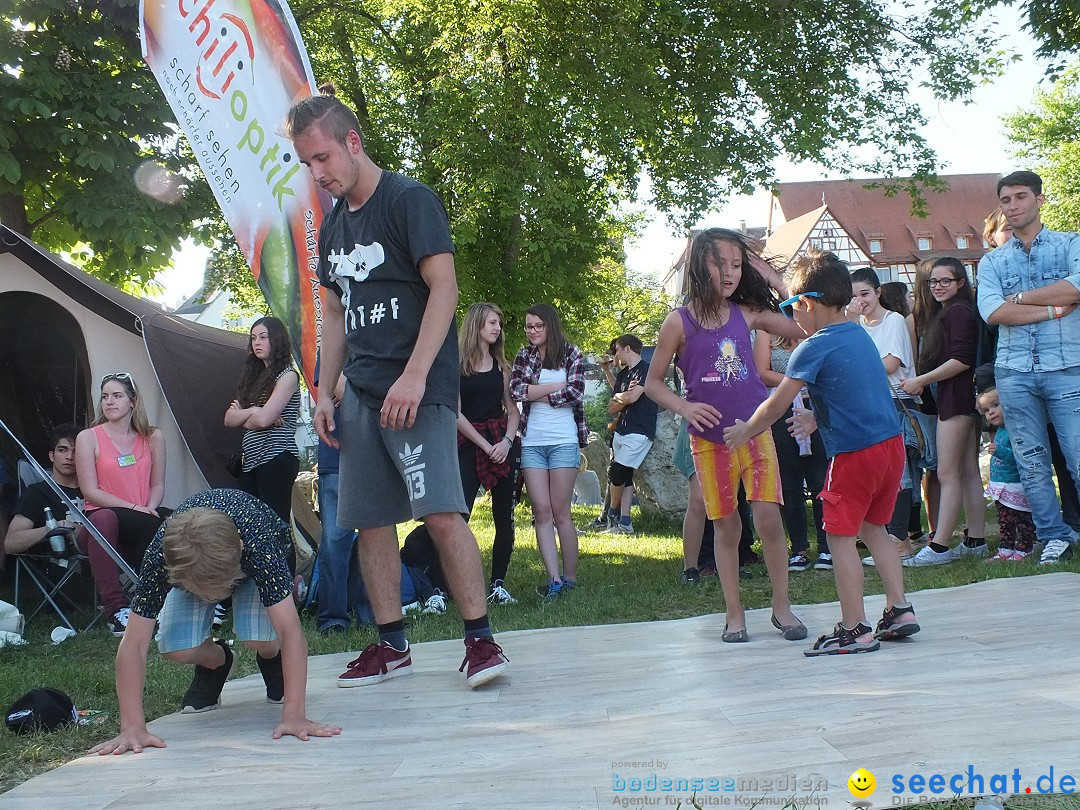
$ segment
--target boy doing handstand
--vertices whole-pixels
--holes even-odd
[[[810,394],[814,415],[801,412],[792,418],[795,435],[807,435],[819,428],[830,461],[824,490],[820,494],[842,616],[832,633],[823,635],[803,654],[810,656],[871,652],[880,648],[879,640],[910,636],[920,630],[912,607],[905,597],[900,556],[885,527],[892,515],[906,459],[900,427],[885,373],[873,342],[859,324],[847,320],[845,308],[853,296],[848,267],[833,254],[815,251],[794,262],[788,287],[793,296],[781,305],[808,336],[792,353],[783,381],[746,422],[738,421],[724,432],[724,442],[735,448],[767,429],[783,414],[799,389],[805,384]],[[874,631],[866,622],[863,601],[863,568],[856,547],[856,538],[861,538],[871,553],[886,590],[886,608]]]
[[[167,659],[196,666],[193,680],[181,703],[181,713],[197,713],[215,709],[234,663],[234,653],[224,641],[210,638],[215,606],[231,594],[236,636],[255,653],[266,687],[267,703],[284,703],[281,721],[272,732],[275,739],[289,734],[305,741],[311,736],[328,737],[340,734],[341,727],[313,722],[306,717],[307,645],[294,604],[286,555],[291,536],[289,528],[267,505],[242,491],[216,488],[196,495],[183,502],[163,524],[145,554],[127,626],[116,655],[116,678],[120,712],[120,735],[91,749],[92,754],[121,754],[129,750],[138,753],[145,747],[165,747],[165,743],[147,729],[142,701],[148,648],[158,619],[158,647]]]

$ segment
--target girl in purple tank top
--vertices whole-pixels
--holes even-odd
[[[805,639],[808,631],[792,613],[788,597],[787,546],[779,506],[782,502],[778,467],[771,432],[762,433],[745,446],[730,451],[723,442],[723,429],[749,417],[768,394],[754,363],[750,334],[756,329],[798,340],[805,336],[796,324],[779,313],[776,297],[762,274],[775,272],[764,260],[749,251],[743,234],[713,227],[696,235],[691,244],[687,271],[689,289],[687,305],[670,313],[663,323],[644,392],[658,404],[685,417],[696,471],[703,493],[708,518],[714,521],[717,567],[727,608],[723,642],[749,641],[739,593],[738,548],[742,525],[737,510],[738,489],[743,484],[752,508],[755,528],[760,538],[772,589],[772,623],[789,640]],[[674,356],[685,381],[686,399],[679,397],[664,384],[664,376]]]

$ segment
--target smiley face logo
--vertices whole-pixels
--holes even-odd
[[[876,788],[876,780],[873,774],[864,768],[861,768],[850,775],[848,782],[848,788],[852,795],[858,798],[865,798],[873,794]]]

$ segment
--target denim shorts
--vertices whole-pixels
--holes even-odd
[[[580,448],[576,442],[562,444],[527,446],[522,446],[521,457],[521,469],[542,469],[549,470],[554,469],[569,468],[578,469],[580,462]]]

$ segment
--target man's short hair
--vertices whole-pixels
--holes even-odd
[[[996,191],[997,195],[1000,196],[1002,188],[1008,186],[1022,186],[1031,189],[1036,196],[1042,195],[1042,180],[1039,175],[1031,171],[1021,170],[1009,174],[1003,177],[997,182]]]
[[[792,261],[787,277],[789,293],[793,296],[810,292],[817,292],[821,294],[818,300],[825,306],[832,308],[844,308],[849,304],[853,295],[851,276],[847,265],[834,254],[813,249]]]
[[[48,447],[50,452],[54,451],[61,440],[67,440],[74,444],[80,429],[76,426],[72,424],[62,424],[54,427],[48,437]]]
[[[354,112],[333,95],[315,95],[302,100],[294,105],[287,114],[284,124],[285,134],[291,140],[303,135],[314,126],[318,126],[322,134],[346,145],[348,133],[354,130],[363,139],[362,129]]]
[[[620,347],[625,348],[629,347],[635,354],[641,354],[643,347],[643,342],[637,336],[628,333],[623,335],[616,339],[615,343]]]
[[[244,577],[240,564],[242,543],[236,524],[229,515],[219,510],[200,507],[187,510],[170,517],[166,524],[163,540],[163,553],[171,584],[209,602],[217,602],[230,594],[236,582]]]

